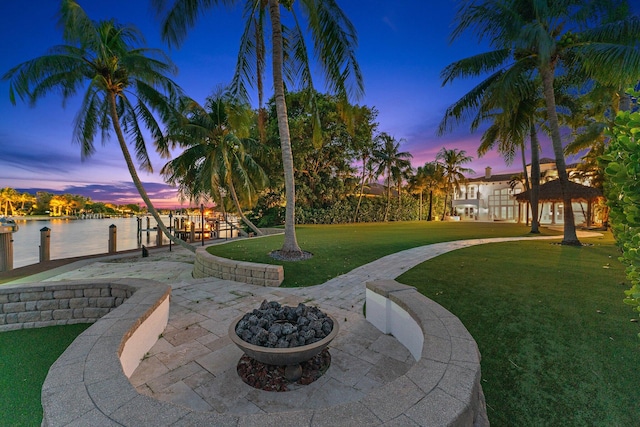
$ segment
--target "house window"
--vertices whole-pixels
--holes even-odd
[[[516,219],[517,211],[517,203],[512,196],[509,188],[495,189],[489,197],[489,214],[491,219],[496,220],[511,220]]]
[[[476,199],[477,197],[477,187],[473,186],[470,186],[468,189],[468,199]]]

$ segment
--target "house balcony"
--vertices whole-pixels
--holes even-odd
[[[461,206],[469,207],[473,207],[477,208],[480,207],[481,200],[479,199],[473,198],[475,199],[453,199],[452,203],[454,207]]]

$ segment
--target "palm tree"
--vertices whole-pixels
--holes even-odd
[[[15,94],[32,104],[50,92],[61,92],[64,101],[87,85],[81,108],[76,117],[74,127],[74,138],[81,146],[83,159],[95,153],[94,138],[98,132],[106,139],[112,129],[115,133],[133,182],[150,212],[164,233],[173,241],[193,251],[194,247],[173,236],[165,226],[147,194],[139,178],[125,139],[125,133],[132,137],[136,156],[143,170],[152,171],[147,149],[140,122],[144,123],[152,135],[157,151],[166,157],[169,153],[167,141],[156,118],[158,114],[162,120],[168,120],[172,113],[172,100],[181,93],[181,89],[165,75],[176,72],[176,68],[161,50],[138,47],[144,40],[135,27],[120,25],[111,20],[95,22],[90,20],[81,7],[73,0],[63,0],[60,15],[60,22],[63,28],[63,39],[69,44],[52,47],[48,54],[25,62],[15,67],[4,75],[3,79],[10,80],[10,99],[15,104]]]
[[[20,210],[24,212],[25,208],[25,204],[28,203],[35,204],[36,200],[35,196],[34,196],[29,193],[25,192],[20,194],[19,195],[18,199],[21,204]]]
[[[468,59],[469,66],[449,76],[453,78],[464,75],[477,76],[486,72],[495,72],[510,64],[519,64],[522,70],[527,69],[533,70],[540,76],[556,164],[564,200],[564,234],[562,244],[579,245],[576,233],[571,200],[568,190],[568,178],[561,139],[554,83],[558,73],[564,72],[581,78],[583,83],[593,79],[609,84],[621,84],[640,74],[640,53],[637,48],[637,41],[640,36],[640,20],[628,14],[629,6],[626,1],[603,0],[595,1],[562,0],[544,1],[518,0],[485,0],[477,2],[462,2],[457,18],[458,23],[452,34],[452,39],[456,39],[468,29],[472,29],[480,39],[487,38],[495,50]]]
[[[376,175],[379,176],[385,174],[386,178],[387,194],[387,203],[383,220],[387,221],[389,213],[391,197],[391,179],[400,175],[401,171],[411,167],[409,159],[413,157],[411,153],[399,151],[400,142],[395,140],[397,139],[384,132],[379,134],[376,138],[379,148],[374,150],[373,155],[375,157],[377,165]],[[398,192],[401,190],[398,187]]]
[[[362,76],[355,58],[357,39],[355,29],[335,0],[288,0],[282,3],[285,10],[293,15],[293,28],[283,27],[281,20],[281,4],[279,0],[244,0],[246,25],[241,39],[239,56],[231,90],[238,96],[246,97],[246,87],[256,85],[262,100],[262,75],[264,68],[265,47],[264,36],[267,27],[264,23],[268,11],[271,24],[271,46],[274,95],[277,114],[286,193],[285,232],[284,244],[278,253],[290,260],[301,259],[305,256],[298,244],[295,231],[295,186],[293,161],[284,86],[284,74],[292,85],[300,83],[307,88],[312,87],[312,78],[305,38],[301,27],[296,4],[306,17],[317,57],[323,70],[323,76],[330,90],[345,100],[349,95],[359,97],[363,92]],[[178,45],[184,41],[187,33],[204,10],[223,4],[230,5],[239,4],[240,0],[213,1],[209,0],[174,0],[168,7],[165,0],[153,0],[154,7],[164,15],[162,26],[163,37],[171,44]],[[313,114],[316,122],[314,141],[320,141],[317,114]],[[313,96],[313,90],[308,95]]]
[[[169,183],[178,184],[180,192],[194,201],[203,197],[213,197],[222,207],[224,203],[223,191],[228,189],[237,212],[243,221],[258,235],[264,234],[244,215],[242,207],[255,205],[259,191],[267,185],[267,176],[251,155],[250,148],[257,143],[247,138],[253,119],[252,111],[245,105],[236,103],[219,95],[207,99],[205,109],[189,99],[184,102],[184,118],[172,123],[168,135],[169,139],[176,142],[186,149],[182,154],[166,164],[161,171]]]
[[[462,165],[471,162],[473,158],[467,155],[465,150],[459,150],[455,148],[447,150],[444,146],[436,155],[436,161],[440,162],[442,166],[445,185],[445,199],[442,220],[444,220],[448,207],[447,200],[450,195],[449,203],[452,203],[454,192],[460,188],[460,184],[466,181],[465,174],[475,173],[472,169],[463,167]]]
[[[9,187],[4,188],[0,189],[0,211],[4,205],[4,216],[12,215],[16,212],[13,204],[19,200],[19,196],[18,192],[14,189]]]
[[[425,189],[429,194],[429,204],[427,217],[427,221],[433,221],[433,199],[435,194],[441,192],[444,185],[444,169],[440,163],[436,161],[425,163],[422,172],[425,178],[426,185]]]
[[[50,211],[50,215],[55,217],[58,216],[62,216],[62,212],[65,207],[67,203],[64,197],[60,195],[56,195],[51,198],[49,205]]]
[[[483,135],[478,151],[480,157],[497,144],[499,150],[507,164],[511,164],[515,156],[515,152],[519,149],[521,153],[524,187],[526,191],[530,191],[530,197],[529,202],[531,209],[532,216],[530,233],[540,234],[538,212],[540,177],[540,148],[536,126],[536,122],[541,119],[538,106],[539,102],[534,96],[527,96],[512,105],[508,105],[492,116],[493,122]],[[527,135],[529,137],[531,150],[531,181],[527,170],[525,148]]]
[[[418,194],[419,198],[419,211],[418,220],[423,220],[423,194],[427,187],[427,176],[424,166],[420,166],[415,169],[415,172],[410,175],[408,179],[409,191],[414,194]]]
[[[539,233],[538,211],[540,166],[539,161],[539,145],[536,127],[536,123],[541,120],[540,107],[541,97],[530,64],[517,61],[496,71],[453,104],[447,109],[438,129],[440,135],[452,128],[452,124],[458,124],[468,117],[472,118],[470,127],[472,132],[476,131],[484,121],[491,121],[490,125],[484,132],[477,152],[479,158],[495,147],[507,163],[511,165],[517,152],[521,151],[525,190],[531,190],[529,201],[532,211],[531,233]],[[489,60],[480,54],[480,58],[476,57],[456,61],[445,68],[442,73],[443,85],[461,75],[473,74],[479,63]],[[527,172],[525,148],[527,134],[530,138],[531,154],[531,186]]]
[[[368,180],[372,179],[374,172],[374,166],[372,157],[374,152],[378,148],[378,142],[373,137],[378,124],[374,122],[377,112],[376,108],[369,108],[365,106],[356,106],[351,108],[355,111],[345,116],[346,122],[347,133],[352,140],[356,152],[362,162],[360,181],[360,188],[358,196],[358,202],[354,213],[353,222],[357,222],[357,220],[364,192],[365,186]]]

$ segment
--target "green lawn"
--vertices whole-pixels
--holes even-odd
[[[485,245],[454,251],[421,264],[398,278],[403,283],[416,286],[420,292],[444,306],[461,319],[478,343],[482,357],[482,383],[488,406],[488,415],[492,426],[631,426],[640,424],[640,405],[638,401],[640,346],[638,323],[629,322],[639,314],[622,303],[625,277],[623,267],[617,260],[618,254],[609,233],[604,238],[583,240],[594,245],[578,248],[533,241]]]
[[[88,324],[77,324],[73,325],[11,331],[0,333],[0,397],[0,425],[7,426],[39,426],[42,420],[41,389],[49,368],[75,338],[89,326]]]
[[[292,287],[316,285],[381,257],[406,249],[438,242],[466,239],[496,237],[529,236],[529,229],[523,225],[498,223],[442,222],[413,222],[383,223],[369,223],[338,225],[312,225],[296,226],[299,245],[303,250],[313,253],[313,258],[299,262],[288,262],[276,261],[267,254],[271,251],[276,250],[282,246],[283,236],[279,235],[239,241],[227,244],[211,246],[207,250],[212,254],[238,260],[283,265],[285,270],[284,287]],[[543,234],[555,234],[543,229]]]

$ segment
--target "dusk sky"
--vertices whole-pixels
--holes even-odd
[[[413,153],[414,168],[432,160],[442,147],[463,149],[475,159],[470,166],[479,176],[488,165],[496,172],[515,171],[520,168],[520,158],[508,167],[495,152],[478,159],[476,151],[482,133],[470,134],[465,124],[449,136],[437,137],[436,130],[446,108],[478,82],[462,79],[442,88],[439,75],[442,69],[453,61],[487,50],[474,39],[449,42],[456,2],[452,0],[429,1],[409,0],[398,3],[379,0],[341,0],[340,4],[357,29],[359,43],[357,58],[364,74],[365,95],[357,104],[377,107],[380,130],[404,141],[400,149]],[[80,147],[72,142],[72,125],[80,100],[79,96],[62,105],[61,97],[54,93],[41,100],[34,109],[20,102],[15,107],[9,102],[8,82],[0,81],[0,187],[11,187],[33,192],[37,189],[47,189],[89,196],[95,201],[113,201],[117,203],[137,203],[140,199],[133,185],[114,136],[103,146],[98,136],[96,142],[97,153],[81,162]],[[180,49],[170,49],[160,40],[159,23],[146,0],[80,1],[81,5],[93,20],[114,18],[117,22],[133,24],[141,30],[149,46],[165,50],[180,69],[175,81],[193,98],[201,102],[219,86],[228,84],[233,74],[243,25],[240,6],[230,10],[218,8],[201,18]],[[0,64],[1,74],[20,63],[46,53],[49,47],[63,42],[56,24],[59,2],[52,0],[32,0],[27,2],[4,1],[0,3],[0,38],[4,44]],[[159,172],[167,160],[154,156],[152,160],[155,174],[139,173],[154,203],[159,207],[179,207],[174,190],[165,185]],[[542,156],[552,157],[549,144],[544,144]],[[271,95],[270,73],[265,86]],[[152,140],[148,140],[149,152],[153,151]]]

